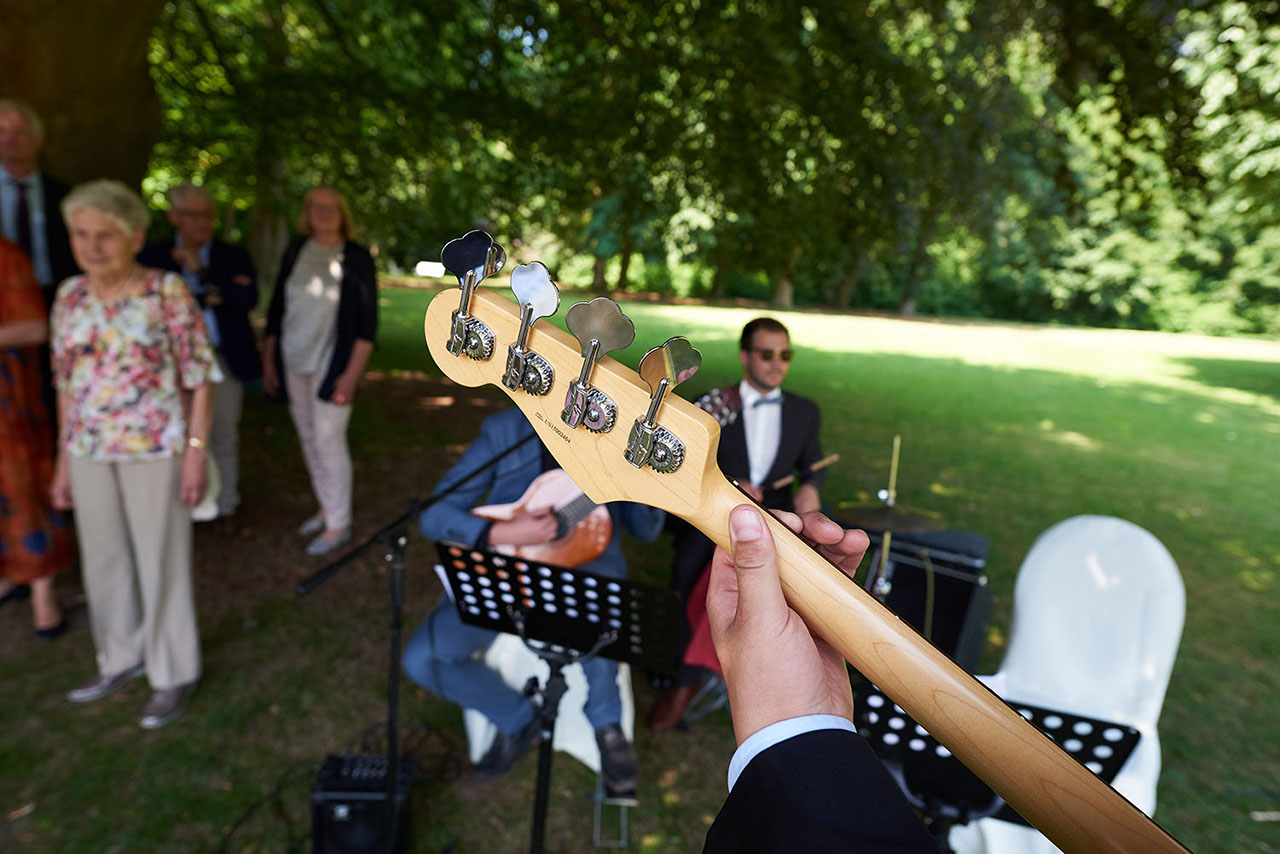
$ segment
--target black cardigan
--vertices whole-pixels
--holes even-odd
[[[346,368],[357,339],[373,342],[376,336],[377,322],[377,283],[373,260],[368,251],[348,239],[344,245],[341,260],[342,275],[336,325],[336,340],[333,354],[318,394],[319,399],[328,401],[332,399],[336,379]],[[275,338],[274,358],[279,382],[278,401],[287,403],[288,397],[281,343],[282,322],[285,311],[286,283],[306,238],[298,238],[288,246],[283,256],[268,311],[266,335]]]

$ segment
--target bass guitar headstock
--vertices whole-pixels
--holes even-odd
[[[429,306],[423,326],[428,349],[445,376],[465,386],[497,385],[520,407],[556,460],[595,503],[630,499],[690,518],[700,510],[708,478],[723,478],[715,464],[720,426],[707,414],[671,391],[696,373],[702,361],[699,352],[683,337],[672,338],[647,351],[636,372],[606,354],[628,347],[636,337],[633,324],[613,301],[603,297],[575,304],[567,310],[568,334],[544,319],[559,310],[559,289],[539,262],[514,268],[511,279],[515,301],[477,284],[500,269],[506,255],[487,233],[475,231],[445,246],[445,266],[459,278],[460,290],[438,294]]]

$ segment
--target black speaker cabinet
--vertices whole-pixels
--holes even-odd
[[[411,828],[410,811],[407,807],[413,774],[412,762],[406,758],[400,761],[396,809],[398,833],[394,849],[387,848],[389,828],[387,817],[388,760],[384,755],[329,755],[321,767],[311,793],[313,853],[321,854],[402,854],[410,849]]]
[[[942,531],[930,534],[895,535],[891,538],[887,563],[881,573],[882,536],[870,534],[873,544],[867,563],[867,588],[887,607],[924,635],[944,653],[969,672],[975,672],[985,641],[985,633],[993,608],[993,599],[983,571],[988,539],[969,532]]]

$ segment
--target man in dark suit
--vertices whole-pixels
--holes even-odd
[[[52,304],[57,285],[66,278],[78,272],[70,247],[67,230],[59,206],[69,190],[67,185],[38,169],[38,156],[44,142],[43,125],[38,115],[27,105],[13,100],[0,100],[0,229],[4,236],[18,244],[30,258],[48,308]]]
[[[251,258],[245,250],[214,238],[215,218],[213,199],[205,189],[184,183],[170,190],[168,217],[175,230],[173,238],[147,243],[137,258],[144,265],[176,272],[183,276],[202,309],[207,331],[216,350],[223,378],[214,388],[214,415],[208,448],[217,466],[221,485],[218,500],[218,525],[225,534],[235,530],[235,513],[239,503],[238,424],[242,409],[244,384],[261,377],[261,359],[248,314],[258,303],[259,292]]]
[[[730,513],[731,556],[718,549],[713,559],[706,603],[711,633],[724,672],[738,747],[729,765],[729,795],[707,835],[703,854],[803,851],[812,854],[941,854],[942,848],[921,823],[882,764],[853,727],[853,699],[843,659],[828,645],[812,635],[803,620],[788,606],[779,583],[775,546],[759,510],[744,504]],[[785,523],[811,540],[828,559],[851,577],[869,543],[863,531],[848,531],[815,512],[802,519],[790,514],[778,514]]]
[[[819,488],[826,472],[812,468],[822,457],[819,408],[810,400],[781,390],[793,353],[786,327],[774,318],[760,317],[746,324],[740,337],[740,356],[743,374],[740,383],[711,390],[694,402],[721,423],[721,434],[716,462],[726,476],[737,481],[744,491],[768,508],[809,512],[821,508]],[[692,526],[674,522],[676,555],[672,569],[672,586],[686,603],[710,561],[715,545]],[[706,674],[702,669],[683,664],[673,682],[661,692],[647,719],[652,731],[663,731],[677,726]],[[687,620],[680,621],[679,649],[687,649],[692,633]],[[776,481],[793,474],[799,484],[793,495],[790,485],[775,487]]]

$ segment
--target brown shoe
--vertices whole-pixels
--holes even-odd
[[[700,687],[700,682],[690,685],[679,685],[664,689],[650,710],[647,720],[648,728],[655,733],[677,728],[683,721],[686,709]]]

